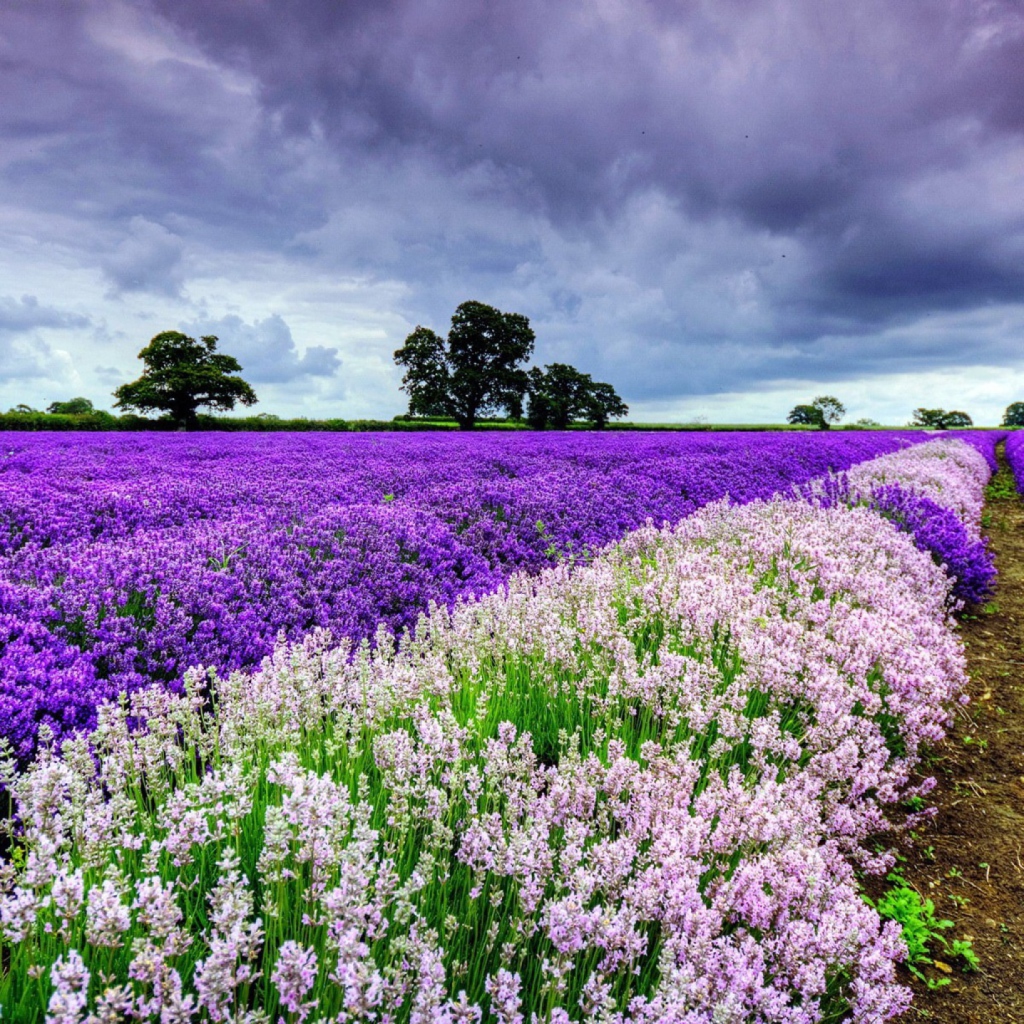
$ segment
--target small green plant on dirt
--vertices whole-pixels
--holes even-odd
[[[895,878],[899,882],[876,902],[864,897],[882,917],[899,925],[906,945],[906,966],[910,973],[931,988],[939,988],[950,983],[948,978],[929,978],[922,969],[935,963],[931,947],[933,942],[940,942],[945,949],[951,950],[942,933],[953,926],[952,922],[935,916],[935,904],[929,899],[922,899],[920,893],[906,885],[898,874],[889,873],[890,882]]]
[[[1008,469],[1000,469],[991,479],[985,490],[986,499],[1009,499],[1018,497],[1015,480],[1012,472]]]
[[[954,939],[949,944],[949,952],[955,957],[961,958],[965,962],[964,973],[970,973],[977,972],[980,968],[980,960],[973,948],[970,940],[964,940]]]

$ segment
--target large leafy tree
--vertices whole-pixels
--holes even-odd
[[[158,411],[167,414],[179,425],[189,428],[195,426],[197,408],[204,407],[220,411],[231,411],[237,402],[247,406],[255,404],[258,398],[250,385],[236,375],[243,369],[235,358],[216,351],[217,336],[203,336],[199,341],[175,330],[157,334],[138,354],[145,365],[143,373],[136,381],[122,385],[115,390],[115,407],[143,412]]]
[[[597,429],[603,429],[610,418],[620,418],[628,415],[629,409],[609,383],[595,382],[591,386],[587,406],[587,416],[594,424]]]
[[[1013,402],[1005,409],[1002,425],[1008,427],[1019,427],[1024,426],[1024,402]]]
[[[591,420],[598,429],[605,427],[609,418],[625,416],[629,410],[610,384],[592,381],[591,376],[567,364],[555,363],[544,368],[534,367],[529,372],[527,421],[538,430],[549,426],[555,429],[565,429],[573,420],[584,419]]]
[[[834,396],[828,395],[816,396],[811,404],[819,410],[827,429],[831,425],[840,421],[846,413],[846,409],[842,402]]]
[[[446,341],[429,328],[418,326],[394,354],[395,361],[405,369],[401,387],[409,395],[409,413],[423,416],[443,416],[456,420],[461,429],[472,429],[479,417],[501,410],[513,416],[520,416],[529,378],[521,366],[532,354],[535,337],[527,317],[516,313],[504,313],[495,308],[476,301],[466,301],[456,308]]]
[[[920,407],[913,410],[913,418],[910,424],[912,426],[941,430],[971,427],[973,422],[970,416],[964,412],[955,410],[949,411],[942,409],[929,409]]]
[[[839,422],[846,413],[845,407],[836,397],[828,395],[818,396],[809,404],[795,406],[786,417],[789,423],[815,426],[823,430],[829,429],[831,424]]]
[[[802,404],[794,407],[787,416],[787,422],[791,424],[813,426],[823,429],[827,429],[828,425],[824,419],[821,410],[811,404]]]

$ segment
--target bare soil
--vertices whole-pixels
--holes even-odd
[[[931,798],[939,810],[933,821],[918,829],[901,869],[909,884],[935,903],[935,916],[952,920],[955,926],[945,933],[947,938],[969,939],[981,962],[978,972],[965,972],[966,963],[933,946],[936,962],[923,972],[934,982],[947,978],[950,984],[933,989],[906,974],[914,990],[914,1005],[901,1020],[907,1024],[921,1020],[943,1024],[1024,1024],[1024,501],[1013,492],[1005,463],[989,489],[984,522],[999,574],[993,602],[963,615],[961,631],[965,643],[970,677],[970,704],[958,712],[950,737],[935,752],[927,769],[939,782]]]

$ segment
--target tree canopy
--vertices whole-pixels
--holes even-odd
[[[1024,426],[1024,402],[1013,402],[1005,409],[1002,425],[1008,427],[1017,427]]]
[[[971,427],[973,422],[970,416],[964,412],[955,410],[949,411],[942,409],[930,409],[919,407],[914,410],[910,426],[941,430]]]
[[[166,414],[178,424],[187,428],[195,425],[197,408],[204,406],[219,411],[231,411],[237,402],[250,407],[257,402],[257,397],[250,385],[236,375],[243,369],[234,357],[216,352],[217,337],[210,335],[197,340],[177,331],[166,331],[155,336],[138,354],[146,368],[136,381],[122,385],[115,390],[115,407],[143,412],[158,411]]]
[[[529,371],[527,421],[538,430],[549,426],[555,429],[565,429],[573,420],[584,419],[592,421],[597,428],[603,428],[610,418],[625,416],[629,410],[610,384],[593,381],[590,375],[582,372],[567,364],[556,363],[545,366],[543,370],[536,366]]]
[[[839,422],[846,413],[845,407],[836,397],[829,395],[816,396],[810,404],[795,406],[787,416],[787,421],[792,424],[801,424],[815,426],[822,430],[829,429],[831,424]]]
[[[527,317],[516,313],[504,313],[495,308],[476,301],[466,301],[456,308],[446,341],[429,328],[417,326],[394,355],[396,362],[406,368],[401,387],[409,396],[409,412],[414,415],[447,417],[455,420],[461,429],[472,429],[478,418],[502,410],[514,418],[521,415],[528,379],[522,365],[533,352],[535,337]]]
[[[820,429],[828,429],[827,424],[820,409],[810,404],[802,404],[794,407],[787,416],[787,422],[791,424],[814,426]]]
[[[52,414],[77,415],[89,415],[96,411],[91,400],[83,397],[76,397],[65,401],[59,401],[51,403],[47,408],[47,413]]]

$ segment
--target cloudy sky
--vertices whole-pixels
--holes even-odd
[[[139,375],[138,350],[161,329],[219,335],[221,349],[238,357],[261,400],[256,410],[286,415],[391,416],[405,409],[392,353],[418,323],[445,332],[456,304],[471,298],[528,316],[537,334],[536,362],[566,361],[617,387],[638,420],[780,421],[793,404],[827,391],[845,400],[851,414],[902,424],[917,404],[965,409],[980,423],[995,423],[1008,402],[1024,399],[1024,10],[1018,0],[65,0],[3,0],[0,10],[0,408],[84,395],[109,409],[113,386]]]

